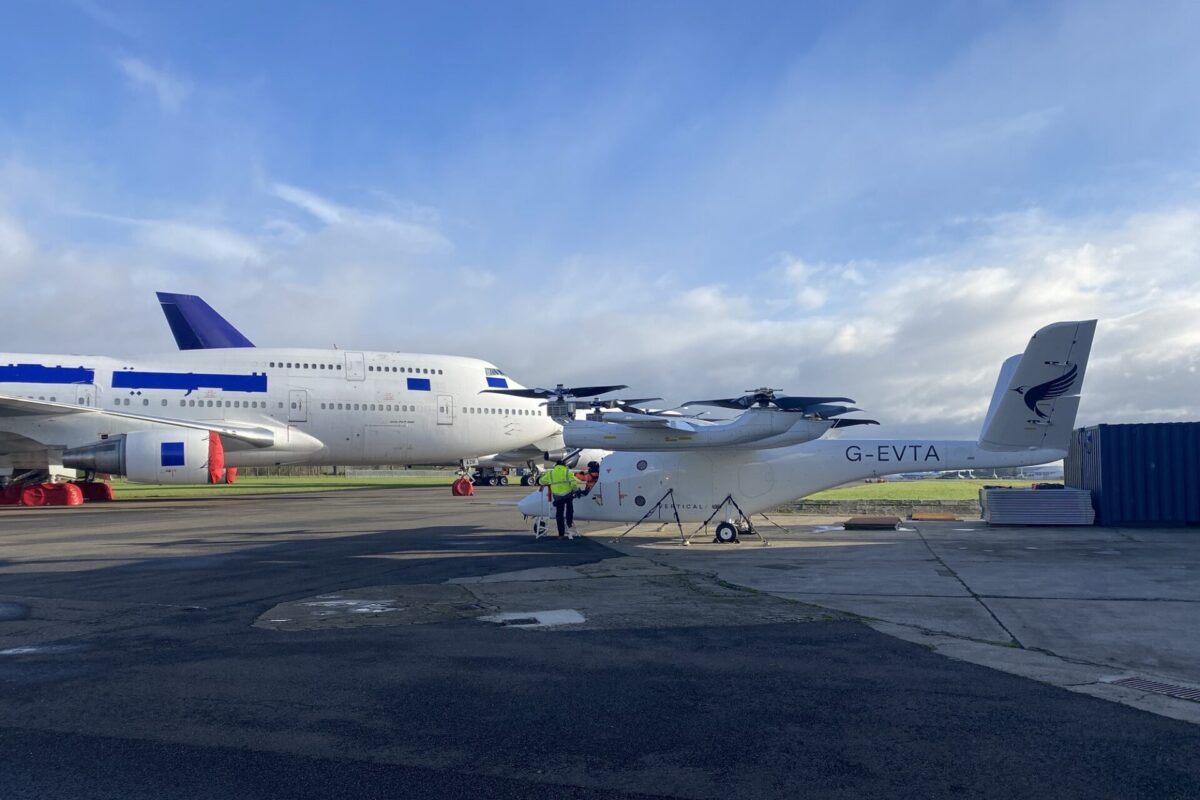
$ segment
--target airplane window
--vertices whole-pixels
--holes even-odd
[[[344,410],[344,404],[340,403],[337,404],[337,409],[340,410]]]
[[[336,364],[336,369],[340,371],[342,368],[342,367],[339,363],[337,366]]]
[[[326,369],[326,365],[324,364],[320,364],[319,367],[320,370],[322,370]]]
[[[438,369],[436,373],[440,375],[443,374],[442,370],[440,369]]]
[[[439,413],[444,413],[445,411],[445,407],[443,406],[439,406],[438,411],[439,409]]]
[[[368,371],[374,371],[374,366],[368,366]]]
[[[374,411],[376,410],[375,404],[370,404],[370,406],[369,410]]]
[[[274,368],[275,366],[275,362],[270,362],[269,365],[270,367]]]
[[[227,400],[225,402],[225,407],[231,407],[232,404],[231,401]]]
[[[297,408],[297,404],[295,402],[291,402],[290,406],[292,409],[296,409]]]
[[[118,406],[122,403],[121,402],[120,398],[115,398],[114,401],[114,405]]]
[[[187,401],[181,398],[180,403],[179,403],[181,407],[186,407],[187,403]]]
[[[193,400],[189,400],[188,403],[189,407],[195,407],[197,401]]]
[[[284,404],[281,400],[279,403],[278,401],[278,408],[282,409],[283,407],[284,409]]]
[[[168,405],[168,401],[164,398],[163,400],[162,398],[161,405],[164,406],[164,407]]]

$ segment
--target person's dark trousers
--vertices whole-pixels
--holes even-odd
[[[555,509],[556,522],[559,536],[565,536],[567,527],[573,526],[573,493],[554,497],[553,502]]]

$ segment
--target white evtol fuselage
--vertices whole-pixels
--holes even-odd
[[[787,448],[756,450],[715,449],[707,452],[623,452],[610,454],[601,464],[600,480],[588,495],[575,501],[574,514],[578,520],[633,522],[658,506],[646,521],[674,521],[674,511],[683,522],[699,522],[711,518],[729,495],[747,515],[775,508],[794,499],[856,480],[918,470],[974,469],[1039,464],[1064,458],[1066,450],[1040,448],[1000,452],[983,450],[975,441],[921,440],[844,440],[822,439]],[[550,517],[554,514],[544,491],[523,498],[517,509],[527,517]],[[737,509],[724,505],[715,521],[735,518]]]
[[[0,472],[51,465],[62,451],[85,446],[112,435],[160,428],[155,419],[195,423],[218,430],[226,423],[243,431],[261,431],[262,441],[250,447],[241,439],[226,444],[225,464],[232,467],[289,464],[332,465],[449,464],[538,442],[562,430],[537,401],[481,392],[489,388],[521,388],[490,363],[471,358],[410,353],[278,348],[232,348],[185,351],[141,358],[121,359],[95,356],[0,353],[0,395],[71,406],[76,413],[39,413],[40,407],[10,410],[0,422]],[[105,413],[79,413],[84,407]]]

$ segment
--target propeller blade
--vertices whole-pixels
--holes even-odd
[[[879,425],[879,421],[868,419],[836,419],[830,429],[837,428],[844,428],[859,425]]]
[[[785,410],[794,410],[807,411],[809,407],[832,403],[854,403],[855,401],[849,398],[843,397],[800,397],[788,396],[774,398],[774,403],[779,407]]]
[[[480,393],[490,393],[516,397],[525,398],[541,398],[549,395],[553,396],[556,393],[541,389],[482,389]]]
[[[698,400],[685,402],[679,406],[681,408],[696,405],[704,405],[736,410],[745,410],[753,403],[753,398],[743,397],[741,398],[731,398],[708,400]]]
[[[564,395],[578,398],[595,396],[622,389],[627,389],[628,385],[613,385],[611,386],[586,386],[564,389]]]
[[[612,386],[588,386],[572,388],[559,386],[553,389],[540,388],[522,389],[489,389],[481,390],[481,393],[491,393],[524,398],[556,398],[560,396],[564,398],[578,398],[589,397],[621,389],[629,388],[624,385],[616,385]]]
[[[805,408],[803,412],[815,415],[822,419],[828,419],[848,413],[860,411],[863,409],[853,407],[829,404],[819,404],[821,405],[810,406]]]

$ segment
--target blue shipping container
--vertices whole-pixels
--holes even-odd
[[[1200,525],[1200,422],[1173,423],[1101,425],[1075,430],[1064,466],[1066,486],[1091,490],[1097,524],[1109,526],[1173,526]]]

